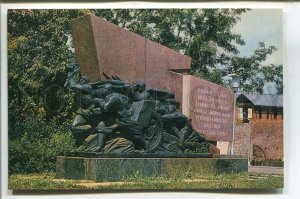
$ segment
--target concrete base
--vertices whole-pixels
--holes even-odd
[[[149,177],[161,176],[164,177],[179,177],[186,176],[190,173],[197,173],[201,175],[212,175],[220,173],[227,173],[248,172],[248,160],[241,158],[230,158],[226,157],[210,158],[95,158],[73,157],[59,156],[57,159],[57,170],[56,172],[57,178],[72,179],[79,179],[92,180],[97,182],[106,181],[118,181],[137,174],[142,176]]]

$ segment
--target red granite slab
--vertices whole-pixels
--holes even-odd
[[[189,76],[189,94],[185,98],[189,102],[188,109],[188,113],[189,117],[192,121],[193,127],[199,132],[204,134],[208,140],[223,141],[232,141],[233,115],[233,91],[230,89],[199,78],[193,76]]]

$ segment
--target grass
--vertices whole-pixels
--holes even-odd
[[[135,190],[164,189],[238,189],[268,189],[283,188],[284,179],[282,175],[274,175],[250,173],[228,174],[223,174],[211,176],[200,176],[196,174],[190,174],[181,178],[148,177],[144,177],[137,173],[130,177],[119,182],[96,182],[84,180],[71,180],[55,179],[55,173],[45,173],[43,174],[28,174],[24,175],[18,174],[9,176],[9,181],[8,183],[9,189],[16,190],[76,190],[80,189],[89,190]]]

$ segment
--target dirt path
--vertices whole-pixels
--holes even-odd
[[[262,166],[249,166],[248,169],[249,172],[257,173],[272,174],[283,175],[284,173],[284,168],[282,167],[278,167]]]

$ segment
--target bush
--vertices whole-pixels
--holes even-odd
[[[70,131],[67,125],[56,125],[54,121],[48,122],[38,119],[32,121],[26,122],[26,124],[21,135],[18,139],[9,140],[9,174],[18,173],[36,173],[48,171],[54,171],[56,162],[56,156],[73,150],[74,148],[74,142]]]

